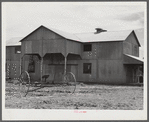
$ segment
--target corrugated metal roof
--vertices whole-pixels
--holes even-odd
[[[18,42],[23,38],[21,37],[16,37],[12,38],[6,41],[6,46],[20,46],[21,44],[21,42]]]
[[[129,35],[132,31],[133,30],[125,30],[121,31],[110,31],[102,32],[97,34],[93,32],[89,33],[81,33],[75,34],[81,41],[82,42],[93,42],[108,41],[124,41]]]
[[[126,54],[124,54],[124,64],[143,64],[144,60],[138,57]]]

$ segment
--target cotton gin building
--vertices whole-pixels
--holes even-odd
[[[20,71],[28,71],[31,77],[31,80],[41,80],[43,75],[49,75],[47,80],[49,83],[56,82],[61,82],[64,72],[71,72],[75,74],[77,81],[97,83],[111,83],[115,84],[136,83],[140,82],[137,76],[142,76],[143,70],[143,61],[139,57],[139,50],[140,44],[134,31],[133,30],[125,31],[107,31],[100,28],[96,28],[96,32],[90,33],[71,34],[56,29],[48,28],[44,26],[41,26],[35,30],[21,40],[21,51],[20,62],[21,66]]]

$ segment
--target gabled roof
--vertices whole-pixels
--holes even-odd
[[[21,37],[15,37],[13,38],[12,38],[6,41],[6,46],[21,46],[21,42],[18,42],[23,38]]]
[[[144,60],[138,57],[126,54],[124,54],[124,56],[123,63],[126,64],[143,64],[144,61],[142,61]]]
[[[50,29],[42,25],[36,29],[25,37],[21,40],[20,41],[20,42],[23,41],[23,40],[34,32],[38,30],[39,28],[43,27],[51,31],[52,31],[57,34],[67,39],[73,40],[76,41],[80,41],[78,37],[73,34],[66,32],[60,31],[62,30],[55,29],[50,27]]]
[[[71,33],[66,32],[53,28],[50,27],[50,29],[44,26],[43,27],[47,28],[47,29],[52,31],[65,38],[68,39],[76,41],[80,41],[82,40],[78,40],[80,39],[75,35]]]
[[[102,42],[117,41],[122,41],[126,40],[126,39],[133,31],[134,35],[136,33],[132,30],[128,30],[114,31],[107,31],[99,33],[92,32],[88,33],[79,33],[71,34],[73,33],[64,32],[60,30],[49,27],[48,28],[42,25],[36,29],[31,33],[27,35],[27,36],[20,40],[20,42],[23,41],[23,40],[34,32],[38,30],[39,28],[43,27],[49,30],[54,32],[55,33],[56,33],[61,36],[67,39],[79,42]],[[137,39],[136,35],[135,36]],[[139,42],[138,43],[139,45]]]
[[[82,33],[74,34],[79,38],[81,38],[79,39],[83,42],[100,42],[105,41],[103,42],[108,41],[124,41],[129,35],[132,31],[133,30],[126,30],[122,31],[109,31],[98,33],[97,34],[93,32],[89,33]]]

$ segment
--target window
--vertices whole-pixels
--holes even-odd
[[[83,66],[83,73],[86,74],[91,74],[91,63],[84,63]]]
[[[21,47],[15,47],[15,54],[20,54],[21,52]]]
[[[92,51],[92,45],[90,44],[85,44],[84,47],[84,51]]]

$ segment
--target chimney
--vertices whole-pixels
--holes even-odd
[[[94,33],[97,34],[102,32],[106,32],[108,30],[104,30],[101,28],[95,28],[96,32]]]

